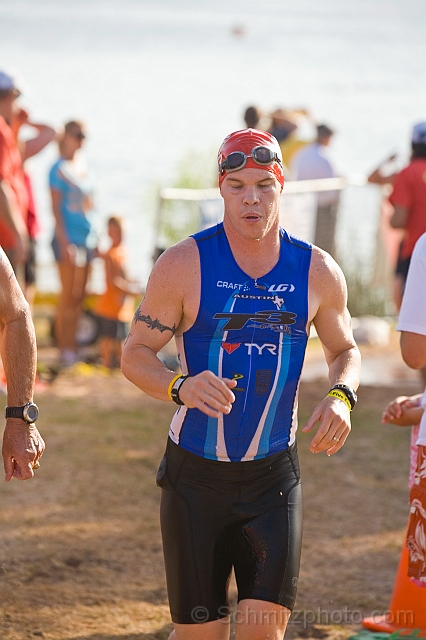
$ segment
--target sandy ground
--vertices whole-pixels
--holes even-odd
[[[41,638],[48,640],[142,640],[167,638],[171,628],[167,602],[158,519],[159,492],[155,485],[155,474],[164,446],[172,405],[152,400],[129,384],[118,371],[108,375],[102,370],[82,365],[60,375],[36,397],[41,410],[40,428],[48,445],[39,471],[33,481],[0,485],[0,638],[6,640]],[[370,383],[361,387],[351,436],[341,453],[330,458],[308,454],[309,435],[298,437],[304,485],[304,540],[300,583],[295,613],[287,631],[287,638],[345,638],[359,629],[362,617],[388,608],[407,518],[407,486],[409,430],[381,426],[379,417],[384,406],[398,393],[414,393],[420,388],[416,373],[408,371],[400,360],[395,338],[387,349],[363,348],[366,376]],[[321,350],[313,343],[309,349],[300,395],[301,423],[327,390]],[[231,586],[231,596],[235,601],[235,587]]]

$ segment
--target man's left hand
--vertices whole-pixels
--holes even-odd
[[[8,419],[6,425],[3,438],[3,446],[2,450],[5,473],[5,481],[9,482],[13,477],[21,480],[25,480],[33,477],[34,473],[33,468],[38,462],[45,449],[45,444],[39,432],[34,424],[26,425],[22,420]]]
[[[344,444],[351,430],[350,416],[350,412],[347,406],[339,399],[327,396],[315,409],[302,431],[307,432],[312,430],[319,421],[320,423],[318,430],[311,442],[310,449],[311,453],[319,453],[325,450],[329,456],[337,452]]]

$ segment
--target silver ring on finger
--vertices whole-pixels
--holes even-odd
[[[339,442],[340,440],[341,439],[335,436],[334,435],[332,439],[336,442]]]

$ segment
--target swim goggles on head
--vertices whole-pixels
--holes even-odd
[[[281,160],[277,153],[264,146],[257,146],[252,149],[251,154],[246,154],[240,151],[236,151],[229,154],[225,160],[219,165],[219,173],[236,171],[242,169],[246,165],[248,157],[252,159],[255,163],[261,166],[268,166],[274,162],[278,162],[282,166]]]

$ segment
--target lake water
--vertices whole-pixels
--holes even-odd
[[[19,68],[30,90],[24,100],[34,119],[59,124],[74,117],[86,121],[89,135],[85,151],[95,176],[97,208],[102,219],[119,210],[129,221],[127,237],[131,274],[145,281],[150,268],[156,187],[173,185],[178,165],[190,150],[214,156],[223,136],[243,125],[242,115],[247,104],[256,104],[268,111],[280,106],[307,107],[317,121],[325,121],[337,130],[332,144],[344,172],[369,172],[385,155],[397,150],[402,164],[408,156],[410,128],[415,121],[426,120],[426,30],[426,2],[419,0],[271,0],[267,3],[249,0],[97,0],[0,0],[0,65]],[[39,241],[41,263],[52,262],[49,245],[53,223],[47,187],[47,173],[57,154],[53,145],[29,162],[43,228]],[[360,198],[359,210],[346,215],[341,235],[359,239],[359,251],[374,244],[378,194]],[[55,271],[41,270],[41,288],[55,287]],[[235,27],[243,28],[243,37],[235,36]]]

